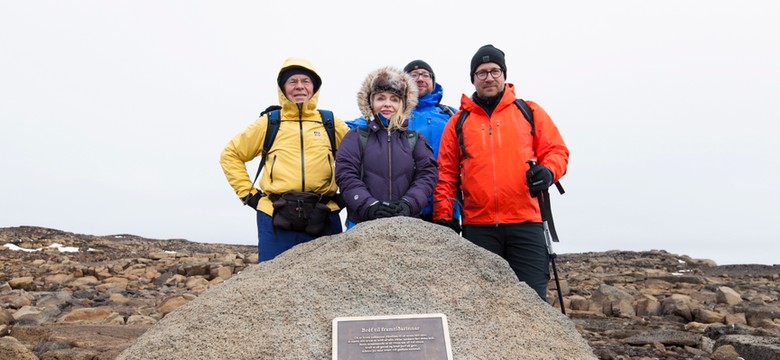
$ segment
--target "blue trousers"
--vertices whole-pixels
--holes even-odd
[[[278,228],[274,229],[272,222],[272,217],[261,211],[257,211],[258,243],[258,263],[270,260],[296,245],[310,241],[321,236],[337,234],[342,232],[341,220],[339,216],[339,212],[332,212],[329,218],[329,223],[322,234],[318,236],[313,236],[304,232],[290,231]]]
[[[490,225],[464,225],[462,233],[464,238],[506,259],[518,278],[538,293],[541,298],[546,301],[546,290],[550,278],[549,265],[549,256],[544,235],[543,223],[527,223]]]

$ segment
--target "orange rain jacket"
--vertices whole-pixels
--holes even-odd
[[[460,179],[463,196],[463,212],[462,223],[470,225],[507,224],[526,222],[542,222],[537,199],[531,197],[525,175],[529,167],[527,160],[534,159],[551,170],[556,181],[566,173],[569,152],[557,128],[547,113],[537,103],[526,101],[533,112],[536,135],[532,137],[530,125],[514,102],[516,98],[514,85],[507,83],[502,97],[490,117],[483,109],[464,94],[461,99],[461,110],[450,118],[442,134],[439,152],[439,178],[434,194],[434,220],[451,219],[453,204]],[[463,158],[454,126],[463,109],[471,112],[463,124],[463,140],[468,158]]]

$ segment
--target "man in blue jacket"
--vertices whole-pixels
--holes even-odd
[[[433,149],[434,158],[438,159],[439,144],[442,132],[447,122],[457,109],[441,104],[443,93],[443,87],[435,81],[435,74],[430,65],[422,60],[413,60],[402,69],[411,76],[417,85],[419,96],[417,105],[413,110],[408,124],[408,128],[423,134]],[[421,218],[427,221],[432,221],[432,198],[429,198],[429,204],[422,210]],[[456,203],[453,209],[453,220],[457,221],[460,217],[460,206]]]

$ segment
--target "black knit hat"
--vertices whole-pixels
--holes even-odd
[[[282,91],[284,91],[284,85],[287,80],[291,77],[295,75],[305,75],[309,77],[313,83],[313,93],[317,92],[321,85],[321,80],[319,76],[311,70],[301,67],[297,66],[293,66],[285,69],[279,73],[277,80],[279,86]]]
[[[404,72],[411,74],[411,72],[417,69],[422,69],[426,70],[430,73],[432,82],[435,83],[435,76],[433,70],[429,64],[422,60],[413,60],[404,67]]]
[[[478,66],[484,63],[495,63],[499,65],[506,78],[507,71],[505,61],[504,52],[490,44],[488,44],[479,48],[472,58],[471,63],[470,81],[474,84],[474,74]]]

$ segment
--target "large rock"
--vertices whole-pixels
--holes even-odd
[[[457,359],[596,359],[590,347],[577,332],[572,322],[538,297],[528,286],[517,281],[514,273],[504,260],[474,245],[445,228],[414,219],[400,217],[363,223],[342,234],[321,238],[295,247],[272,261],[250,267],[166,316],[117,357],[117,359],[173,360],[180,359],[323,359],[332,357],[332,321],[335,317],[443,313],[447,316],[453,353]]]

